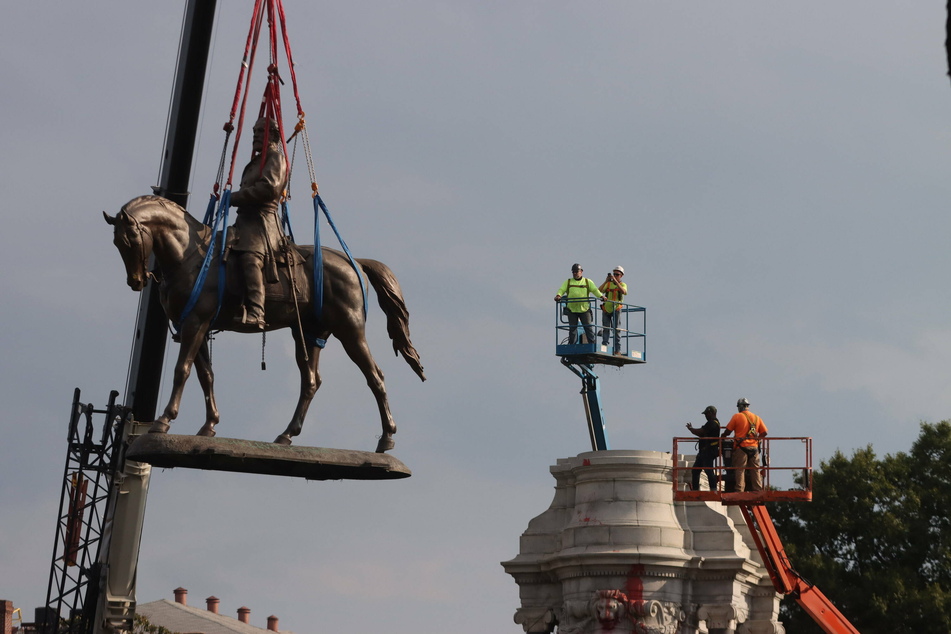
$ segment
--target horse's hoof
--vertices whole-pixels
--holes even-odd
[[[395,444],[391,434],[384,434],[379,440],[376,450],[376,453],[383,453],[394,448]]]
[[[276,444],[288,446],[292,444],[292,440],[290,436],[286,434],[281,434],[275,439],[274,443]]]
[[[154,421],[150,427],[147,433],[159,433],[163,434],[168,432],[170,425],[166,423],[159,421]]]
[[[213,437],[217,435],[214,429],[215,423],[205,423],[197,433],[196,436],[205,437]]]

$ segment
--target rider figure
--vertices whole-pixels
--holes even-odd
[[[264,272],[265,264],[273,268],[275,255],[279,253],[281,234],[278,211],[286,187],[287,167],[280,131],[276,120],[262,117],[254,124],[252,146],[253,154],[241,177],[240,188],[231,195],[231,205],[237,207],[234,227],[236,236],[232,248],[238,255],[246,286],[243,323],[262,330],[265,326],[264,311],[265,289]]]

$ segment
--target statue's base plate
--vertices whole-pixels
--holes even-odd
[[[147,433],[136,438],[126,452],[127,459],[165,468],[187,468],[298,477],[314,480],[334,480],[345,479],[368,480],[399,479],[411,476],[411,472],[401,461],[387,454],[362,451],[312,447],[285,446],[272,443],[228,438]]]

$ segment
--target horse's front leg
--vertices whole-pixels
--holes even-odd
[[[284,432],[275,439],[275,443],[286,445],[290,445],[293,438],[300,434],[305,416],[312,401],[321,383],[318,367],[321,348],[307,343],[295,331],[295,356],[300,372],[301,379],[299,400],[291,421]]]
[[[203,337],[201,345],[195,358],[195,367],[199,381],[203,391],[205,403],[206,419],[204,424],[196,435],[207,437],[212,437],[216,435],[215,428],[220,418],[214,395],[214,374],[212,366],[207,337]]]
[[[381,419],[382,433],[375,451],[380,454],[395,447],[393,436],[397,430],[390,411],[384,381],[384,376],[371,354],[362,329],[357,329],[349,336],[338,336],[348,355],[351,359],[362,371],[370,388],[376,399]]]
[[[197,324],[193,322],[182,327],[180,349],[174,372],[173,386],[171,391],[171,395],[163,413],[151,425],[148,433],[166,433],[169,429],[171,422],[177,417],[185,384],[189,376],[193,363],[202,344],[207,330],[207,324]]]

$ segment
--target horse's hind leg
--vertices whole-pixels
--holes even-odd
[[[368,385],[375,397],[379,410],[382,426],[382,435],[376,449],[376,453],[382,453],[394,447],[395,443],[392,438],[397,430],[391,414],[386,393],[383,374],[371,354],[362,329],[354,332],[349,336],[338,336],[348,355],[364,374]]]
[[[321,382],[318,367],[321,348],[307,343],[295,331],[295,355],[301,378],[299,400],[291,421],[284,432],[275,439],[275,443],[286,445],[290,445],[293,438],[300,434],[308,409]]]
[[[206,414],[206,421],[196,435],[210,437],[216,436],[215,425],[219,422],[220,418],[214,395],[214,376],[207,338],[203,338],[203,342],[195,358],[195,369],[204,395]]]

